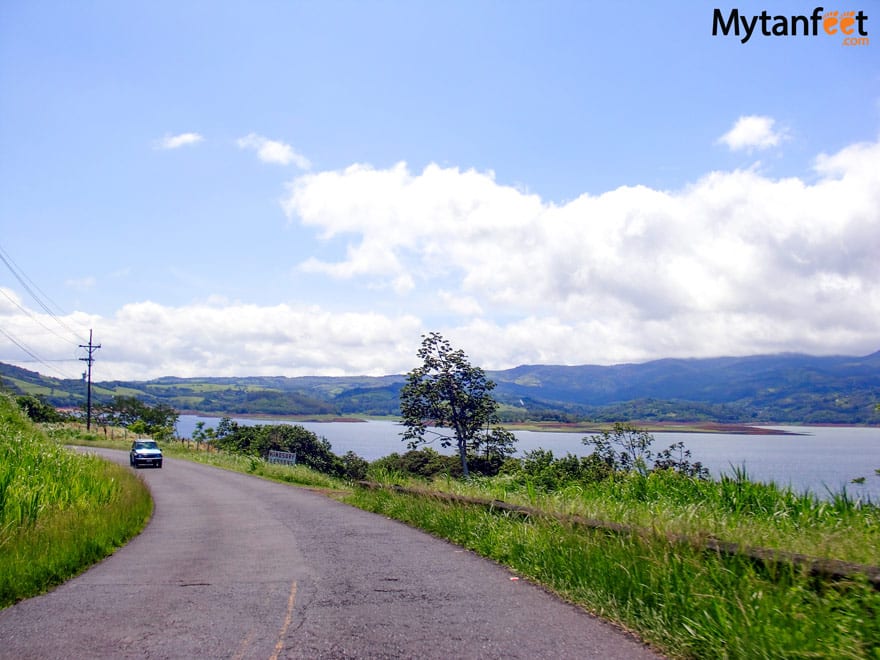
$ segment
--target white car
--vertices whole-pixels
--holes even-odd
[[[158,468],[162,468],[163,460],[163,454],[156,442],[150,439],[136,439],[132,445],[130,453],[130,466],[137,468],[144,466],[154,466]]]

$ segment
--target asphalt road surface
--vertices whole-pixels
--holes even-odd
[[[143,533],[106,560],[49,593],[0,611],[0,658],[260,658],[506,658],[654,658],[659,657],[625,633],[556,598],[524,580],[512,580],[510,571],[460,548],[389,519],[350,507],[312,492],[183,461],[166,459],[164,468],[141,471],[155,498],[155,515]],[[99,451],[117,462],[128,463],[125,452]]]

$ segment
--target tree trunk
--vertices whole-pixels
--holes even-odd
[[[465,440],[459,436],[458,439],[458,449],[463,471],[463,475],[465,479],[469,479],[469,472],[467,459],[467,455],[466,440]]]

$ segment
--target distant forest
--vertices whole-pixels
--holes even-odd
[[[863,357],[819,357],[797,354],[705,359],[667,359],[638,364],[607,366],[566,366],[526,365],[503,371],[490,371],[486,373],[496,384],[495,397],[501,404],[502,421],[615,421],[761,423],[816,424],[880,424],[880,352]],[[163,378],[147,381],[109,381],[92,383],[93,402],[109,402],[116,396],[133,396],[150,405],[166,404],[183,413],[231,415],[334,416],[395,416],[399,414],[399,392],[405,380],[403,374],[379,377],[309,377]],[[0,362],[0,387],[18,394],[35,394],[54,407],[83,408],[86,394],[83,381],[53,378]]]

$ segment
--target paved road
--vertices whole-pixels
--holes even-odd
[[[422,658],[658,658],[632,638],[522,580],[514,582],[506,569],[402,524],[342,504],[307,491],[169,458],[163,469],[141,471],[155,498],[155,515],[144,532],[111,557],[53,591],[0,612],[0,657],[7,658]],[[125,464],[126,454],[102,449],[103,454]]]

